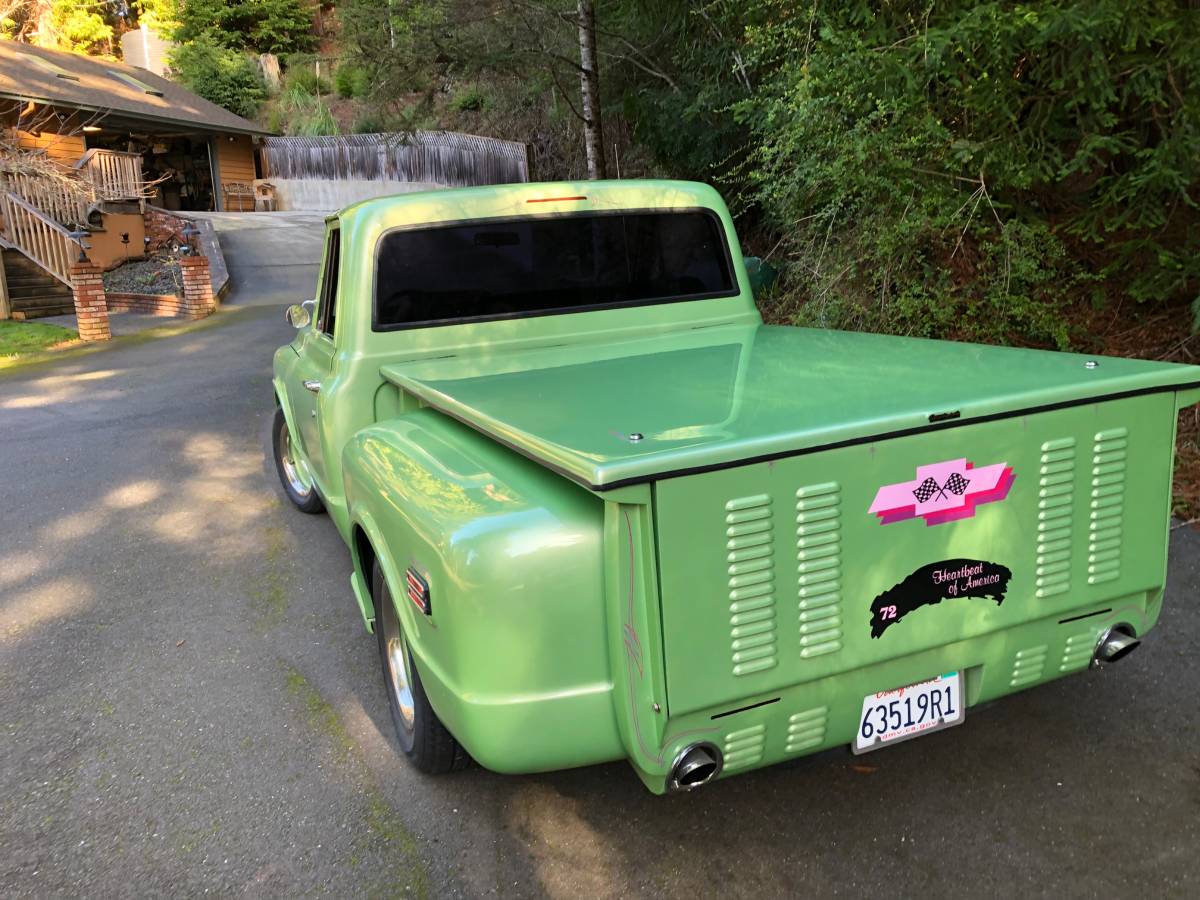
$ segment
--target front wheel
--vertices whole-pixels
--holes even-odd
[[[314,514],[322,512],[325,508],[313,484],[309,471],[302,461],[298,459],[293,448],[290,431],[282,408],[277,407],[273,427],[273,453],[277,471],[285,493],[296,508],[305,513]]]
[[[377,608],[377,638],[391,714],[401,748],[417,769],[427,774],[443,774],[467,767],[470,757],[437,717],[424,691],[415,663],[410,654],[401,623],[386,582],[376,561],[372,573],[373,594]]]

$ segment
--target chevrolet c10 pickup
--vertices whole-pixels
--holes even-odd
[[[285,493],[300,511],[329,513],[353,557],[351,587],[367,629],[376,633],[398,744],[420,771],[443,774],[473,761],[501,773],[535,772],[627,759],[650,790],[663,794],[840,745],[858,754],[961,724],[973,706],[1127,655],[1157,622],[1163,598],[1177,411],[1200,400],[1200,368],[1137,360],[764,325],[754,302],[756,261],[743,259],[728,209],[710,186],[670,181],[611,181],[470,188],[372,199],[329,216],[317,297],[287,310],[298,335],[274,354],[274,457]]]

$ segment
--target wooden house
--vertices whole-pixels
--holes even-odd
[[[65,192],[50,179],[39,179],[0,170],[0,250],[26,293],[58,294],[56,303],[25,303],[28,314],[49,314],[71,308],[66,270],[84,245],[91,260],[105,269],[124,257],[141,255],[143,231],[141,212],[146,202],[170,210],[253,210],[253,197],[248,188],[259,174],[256,142],[269,132],[171,81],[124,63],[39,48],[11,41],[0,41],[0,124],[9,146],[38,151],[68,175],[85,183],[90,194],[81,201],[78,191]],[[29,262],[62,287],[30,285]]]

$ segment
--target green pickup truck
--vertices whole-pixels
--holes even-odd
[[[1176,412],[1200,399],[1200,367],[763,325],[729,212],[714,189],[670,180],[505,185],[367,200],[329,218],[317,298],[287,310],[298,336],[274,355],[275,459],[286,495],[304,512],[328,511],[354,559],[351,586],[368,630],[375,631],[400,746],[422,772],[448,772],[473,760],[498,772],[537,772],[627,758],[651,791],[688,790],[725,776],[841,745],[857,754],[961,723],[977,704],[1127,655],[1156,622],[1163,598]]]

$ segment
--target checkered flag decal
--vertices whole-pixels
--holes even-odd
[[[945,491],[948,490],[958,496],[964,495],[970,481],[961,474],[953,473],[948,478],[945,484],[941,485],[932,477],[928,477],[912,492],[920,504],[926,503],[936,495],[945,498]]]
[[[935,479],[931,477],[927,477],[917,488],[912,491],[918,502],[925,503],[936,494],[941,492],[942,490]]]
[[[954,473],[947,480],[944,487],[956,495],[961,496],[966,490],[970,482],[962,474]]]

